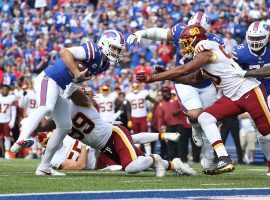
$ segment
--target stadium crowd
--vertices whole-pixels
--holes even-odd
[[[226,51],[231,54],[234,46],[243,42],[249,25],[256,20],[261,20],[270,25],[269,15],[270,1],[218,0],[203,0],[199,1],[187,0],[177,0],[173,1],[167,0],[140,1],[128,0],[99,0],[95,1],[79,0],[70,1],[64,0],[1,0],[0,5],[0,83],[2,87],[1,91],[2,95],[10,90],[10,95],[15,97],[13,108],[9,125],[12,131],[13,140],[0,134],[1,156],[8,158],[14,157],[9,150],[12,141],[17,140],[19,133],[19,123],[27,113],[26,106],[22,99],[30,95],[31,86],[35,76],[53,63],[59,56],[60,48],[78,45],[85,40],[97,42],[104,30],[115,29],[123,33],[126,39],[131,34],[139,30],[151,27],[169,28],[178,23],[187,23],[191,16],[198,11],[202,11],[209,17],[211,24],[211,31],[224,39]],[[168,81],[136,86],[135,79],[137,72],[143,70],[151,73],[157,65],[167,68],[174,66],[175,54],[174,46],[168,42],[154,42],[147,40],[141,45],[127,45],[121,62],[111,66],[107,71],[93,78],[83,85],[94,94],[108,94],[116,91],[118,95],[114,101],[115,107],[114,112],[121,111],[115,120],[120,120],[135,133],[151,131],[158,132],[178,132],[182,134],[179,143],[161,141],[161,157],[171,160],[175,157],[180,157],[183,162],[188,162],[188,141],[192,142],[192,157],[194,162],[199,162],[201,149],[193,143],[191,137],[191,127],[188,123],[175,94],[174,86]],[[144,115],[147,123],[143,130],[137,129],[136,122],[131,120],[132,107],[136,106],[129,102],[127,96],[129,91],[134,91],[145,89],[149,91],[144,100],[149,100],[147,111]],[[243,157],[239,139],[240,128],[237,117],[235,141],[238,153],[238,162],[243,163]],[[31,156],[39,157],[42,148],[38,145],[33,147]],[[149,144],[144,144],[145,151],[149,153],[157,151],[155,143],[152,146],[152,151]],[[32,100],[29,104],[34,108],[36,103]],[[254,155],[253,151],[250,159],[244,159],[252,162]],[[5,106],[1,105],[0,112],[4,112]],[[249,150],[254,150],[254,145],[250,145]],[[16,155],[20,157],[29,154],[25,151],[23,155]],[[245,132],[255,132],[255,130],[249,130]],[[229,124],[234,127],[234,122]],[[256,139],[250,142],[256,143]],[[223,134],[227,134],[226,129]]]

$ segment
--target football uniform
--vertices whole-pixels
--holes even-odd
[[[179,84],[175,84],[175,89],[178,96],[184,112],[195,109],[208,107],[209,106],[216,100],[216,90],[210,80],[206,80],[202,82],[204,83],[197,84],[192,86],[191,85]],[[187,25],[183,24],[179,23],[180,24],[177,24],[171,28],[171,32],[173,36],[176,49],[176,61],[175,66],[183,65],[184,64],[190,61],[192,59],[187,58],[183,58],[181,54],[180,53],[179,42],[182,31],[186,26]],[[224,45],[223,39],[216,35],[212,33],[208,33],[208,39],[216,42],[219,44]]]
[[[24,108],[25,110],[26,116],[29,116],[31,112],[32,113],[37,107],[37,104],[36,95],[34,91],[32,90],[27,90],[27,94],[26,95],[22,95],[20,98],[19,102],[19,106],[20,108]]]
[[[82,107],[77,106],[70,102],[72,111],[72,129],[69,134],[71,137],[80,141],[94,149],[99,150],[104,153],[108,157],[116,162],[121,164],[124,169],[129,163],[138,158],[136,157],[144,154],[140,151],[135,148],[131,136],[128,130],[124,127],[120,125],[113,125],[104,121],[100,116],[98,112],[94,107],[86,109]]]
[[[232,57],[233,55],[233,59],[245,70],[251,70],[260,68],[265,66],[270,65],[270,44],[268,43],[265,48],[263,53],[259,56],[253,53],[249,48],[247,42],[243,42],[245,43],[238,45],[234,47]],[[258,78],[258,80],[262,82],[262,83],[265,87],[267,91],[268,97],[268,107],[270,104],[270,83],[269,78]]]
[[[266,91],[262,84],[257,80],[253,78],[244,78],[238,75],[243,69],[233,60],[231,56],[226,53],[223,47],[214,41],[204,40],[198,43],[195,48],[195,54],[204,51],[211,51],[213,55],[209,64],[205,64],[202,68],[205,73],[208,77],[212,79],[217,88],[221,90],[224,96],[219,99],[211,106],[205,109],[204,111],[209,113],[215,117],[219,121],[225,118],[238,115],[246,111],[249,113],[262,135],[268,134],[270,131],[270,113],[267,107],[266,99]]]
[[[118,96],[116,92],[112,92],[105,96],[103,94],[99,94],[95,96],[94,100],[98,103],[99,108],[99,112],[102,119],[106,121],[111,123],[111,122],[115,121],[115,115],[114,117],[115,111],[115,101],[117,97]]]
[[[10,132],[9,122],[14,118],[14,120],[16,116],[12,116],[12,109],[13,105],[15,110],[16,109],[15,106],[16,97],[13,95],[2,96],[0,93],[0,138],[2,138],[4,136],[11,137]]]
[[[136,133],[143,132],[147,132],[147,111],[146,98],[149,94],[147,90],[141,90],[137,93],[131,92],[126,95],[126,99],[130,102],[131,106],[131,112],[132,128],[135,134]]]

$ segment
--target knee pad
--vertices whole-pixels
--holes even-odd
[[[202,127],[202,125],[217,123],[217,122],[216,118],[212,115],[206,112],[204,112],[200,114],[198,118],[198,121]]]

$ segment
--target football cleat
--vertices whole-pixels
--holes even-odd
[[[270,176],[270,170],[268,170],[267,176]]]
[[[29,139],[25,139],[27,140],[22,140],[13,144],[13,146],[11,148],[11,152],[16,153],[17,153],[22,150],[22,149],[31,147],[34,143],[34,141]]]
[[[5,159],[14,159],[15,157],[14,153],[12,153],[12,152],[8,150],[9,151],[5,151]]]
[[[174,167],[174,171],[175,171],[177,175],[184,175],[193,176],[197,175],[196,171],[187,164],[188,163],[183,163],[180,158],[174,158],[172,161],[172,163]]]
[[[181,134],[179,133],[164,133],[164,139],[167,140],[177,142],[179,141]]]
[[[216,163],[214,163],[208,168],[203,169],[203,173],[206,174],[211,175],[215,175],[223,173],[233,172],[235,168],[235,164],[234,163],[231,159],[230,156],[222,156],[218,158],[218,162]]]
[[[162,159],[158,154],[153,154],[152,157],[154,158],[154,162],[153,166],[155,171],[156,177],[164,177],[166,172],[166,169]]]
[[[52,168],[47,169],[45,170],[37,168],[36,172],[35,173],[36,176],[64,176],[67,174],[61,173],[57,171]]]
[[[204,169],[207,168],[211,167],[213,163],[213,158],[211,158],[211,157],[206,155],[206,156],[203,157],[200,162],[201,165]]]

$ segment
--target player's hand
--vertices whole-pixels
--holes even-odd
[[[140,44],[141,40],[143,36],[144,34],[145,36],[145,31],[143,30],[139,31],[136,31],[135,33],[128,36],[127,41],[128,44],[134,44],[132,43],[137,42],[137,44]]]
[[[75,77],[73,80],[74,83],[80,83],[91,79],[91,76],[88,75],[88,69],[84,69],[86,70],[82,71],[76,76]]]
[[[154,77],[155,79],[155,74],[151,74],[149,75],[145,72],[138,72],[136,76],[136,80],[140,83],[150,83],[155,82]]]
[[[164,67],[160,65],[156,65],[154,68],[154,72],[157,73],[161,73],[166,71],[168,70],[164,68]]]

